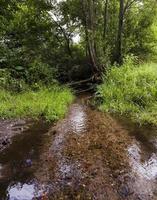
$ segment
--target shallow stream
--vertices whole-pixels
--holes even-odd
[[[29,121],[10,121],[0,120],[0,200],[25,200],[40,199],[44,200],[48,199],[57,200],[62,199],[73,200],[77,199],[86,200],[90,199],[105,200],[125,199],[132,200],[157,200],[157,129],[150,127],[141,127],[123,119],[104,114],[90,107],[89,103],[90,99],[90,95],[82,95],[77,98],[74,103],[70,106],[69,111],[63,120],[54,125],[47,124],[42,121],[35,122]]]

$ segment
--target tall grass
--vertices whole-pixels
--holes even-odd
[[[124,114],[127,114],[132,117],[132,119],[141,123],[146,123],[157,124],[157,64],[153,63],[148,63],[140,65],[134,65],[132,61],[128,61],[121,67],[114,67],[109,70],[106,77],[104,78],[104,82],[98,89],[97,95],[101,101],[101,104],[99,108],[103,111],[108,112]]]
[[[67,109],[68,104],[72,102],[73,98],[73,96],[69,88],[61,88],[58,86],[54,86],[50,88],[42,88],[38,91],[34,92],[35,91],[28,91],[18,94],[12,93],[5,90],[1,89],[0,94],[0,117],[3,118],[36,118],[43,117],[47,120],[52,121],[58,120],[58,119],[63,117]]]

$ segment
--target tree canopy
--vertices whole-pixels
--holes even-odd
[[[101,76],[110,64],[117,63],[122,64],[123,60],[126,55],[132,54],[141,59],[145,59],[149,56],[155,54],[157,38],[155,30],[156,26],[157,9],[156,0],[92,0],[67,0],[63,1],[51,0],[22,0],[0,0],[0,68],[7,71],[14,79],[22,79],[28,83],[34,83],[40,81],[48,83],[55,79],[66,82],[66,81],[77,80],[87,78],[92,75],[97,76]]]

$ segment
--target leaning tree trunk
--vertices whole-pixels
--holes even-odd
[[[84,24],[86,40],[87,48],[89,56],[90,62],[92,66],[92,70],[94,74],[99,74],[100,72],[100,71],[97,59],[96,50],[95,33],[96,29],[95,31],[96,26],[95,23],[96,18],[95,13],[95,1],[93,0],[82,0],[83,14],[83,24]]]

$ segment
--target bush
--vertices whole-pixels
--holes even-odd
[[[1,90],[0,93],[0,117],[3,118],[38,118],[42,117],[49,121],[55,121],[63,117],[67,109],[68,104],[72,102],[73,98],[73,96],[69,88],[61,88],[58,86],[52,86],[54,87],[47,88],[43,87],[39,90],[35,92],[33,91],[28,91],[18,94],[9,92],[5,90]]]
[[[33,62],[28,66],[28,70],[26,72],[26,82],[30,84],[32,84],[40,82],[43,84],[47,84],[45,85],[51,84],[55,82],[55,69],[51,68],[48,64],[41,62],[40,59],[35,59],[37,60],[33,60],[35,61]]]
[[[135,65],[132,60],[127,60],[122,67],[117,67],[115,66],[109,70],[106,77],[104,77],[104,83],[98,87],[97,97],[101,100],[101,104],[99,108],[104,111],[114,113],[128,114],[133,119],[141,123],[148,123],[157,124],[157,64],[153,63],[148,63],[140,65]]]
[[[42,62],[38,59],[35,59],[30,65],[26,67],[21,66],[17,66],[10,69],[6,68],[2,69],[0,69],[0,88],[5,88],[3,89],[10,90],[16,92],[20,92],[29,90],[30,89],[35,90],[40,88],[44,85],[48,86],[50,85],[57,84],[57,82],[55,79],[55,70],[48,65]]]
[[[16,92],[20,92],[26,90],[28,90],[28,86],[23,79],[16,79],[11,76],[11,72],[7,69],[0,69],[0,87],[1,91],[3,89],[10,90]]]

